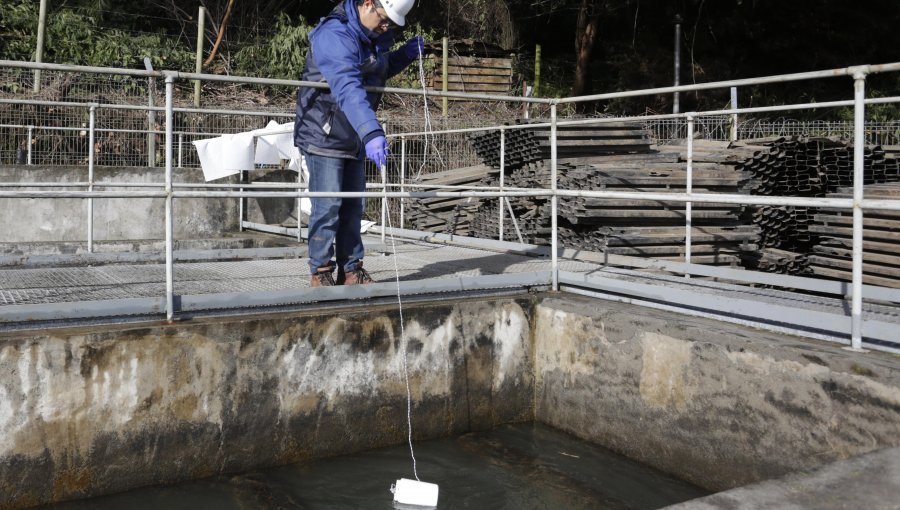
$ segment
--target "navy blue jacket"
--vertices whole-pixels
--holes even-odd
[[[310,33],[310,46],[301,80],[327,83],[331,90],[300,87],[298,91],[294,138],[294,143],[301,151],[324,156],[355,159],[364,157],[364,144],[374,137],[385,134],[375,115],[382,94],[364,90],[364,86],[384,86],[387,80],[401,71],[413,61],[401,51],[388,52],[394,41],[393,33],[389,31],[379,35],[365,28],[360,22],[355,0],[344,0]]]

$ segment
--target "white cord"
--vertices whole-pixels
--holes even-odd
[[[419,49],[418,63],[420,84],[423,91],[423,100],[425,143],[424,144],[422,163],[413,181],[418,182],[421,176],[422,171],[426,165],[427,161],[429,142],[429,134],[434,132],[428,105],[427,88],[426,77],[424,67],[424,57],[421,45]],[[431,134],[431,144],[438,159],[443,163],[440,153],[437,149],[434,139],[434,135]]]
[[[407,345],[404,324],[399,273],[399,268],[397,260],[397,249],[389,212],[387,213],[386,218],[387,227],[390,229],[390,234],[395,272],[395,277],[397,288],[397,297],[399,314],[401,338],[401,346],[402,350],[401,357],[403,372],[407,395],[407,410],[408,442],[412,460],[414,477],[420,482],[417,472],[417,465],[413,447],[411,414],[412,410],[411,393],[409,382],[407,362]],[[386,172],[386,167],[381,167],[382,172]]]

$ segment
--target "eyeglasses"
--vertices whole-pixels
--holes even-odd
[[[379,18],[379,26],[388,27],[393,27],[397,25],[385,14],[381,14],[376,8],[375,12]]]

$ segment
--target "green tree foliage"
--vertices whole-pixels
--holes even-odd
[[[279,13],[275,25],[274,35],[259,38],[251,44],[247,45],[238,51],[234,57],[234,71],[241,75],[285,79],[299,79],[303,69],[309,45],[308,37],[313,28],[301,17],[294,23],[287,14]]]
[[[161,29],[151,32],[138,32],[121,28],[111,28],[94,12],[62,8],[48,13],[43,61],[52,63],[131,68],[143,68],[143,58],[148,55],[157,68],[188,71],[193,67],[194,53],[176,37],[171,36]],[[37,2],[14,0],[0,0],[0,12],[4,13],[2,29],[4,35],[0,55],[3,59],[20,60],[33,60],[35,50],[38,13]]]

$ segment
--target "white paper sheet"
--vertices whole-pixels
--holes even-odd
[[[228,134],[212,139],[197,140],[193,142],[198,154],[205,179],[207,182],[238,174],[241,170],[254,170],[253,148],[254,138],[250,132],[237,134]]]

